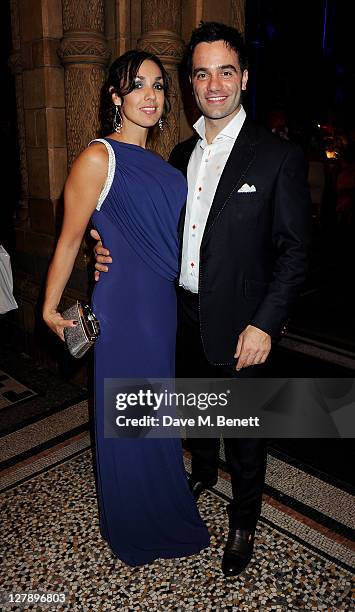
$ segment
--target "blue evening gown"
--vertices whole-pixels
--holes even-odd
[[[192,555],[209,545],[209,536],[189,489],[183,465],[181,441],[177,439],[120,439],[104,438],[104,378],[131,378],[138,377],[173,378],[175,373],[176,299],[174,282],[178,272],[178,243],[177,226],[181,209],[186,199],[187,186],[183,175],[155,154],[138,146],[106,138],[101,140],[110,154],[107,180],[92,219],[113,259],[108,275],[102,273],[93,293],[93,309],[100,322],[101,334],[95,346],[95,409],[98,497],[101,535],[107,540],[116,556],[131,566],[145,564],[157,558],[171,558]]]

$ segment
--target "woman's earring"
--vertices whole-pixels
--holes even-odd
[[[120,133],[123,125],[122,117],[119,105],[115,105],[115,113],[113,121],[113,127],[114,131]]]
[[[162,131],[164,131],[164,123],[161,117],[158,122],[159,129]]]

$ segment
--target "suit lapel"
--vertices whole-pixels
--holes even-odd
[[[218,184],[206,224],[204,234],[202,240],[203,244],[220,212],[222,211],[231,193],[236,189],[238,189],[247,171],[255,156],[255,140],[253,137],[253,126],[246,119],[230,154]]]
[[[184,228],[186,213],[186,201],[181,211],[178,223],[178,234],[180,245],[182,245],[183,238]]]
[[[197,134],[194,134],[191,138],[181,145],[180,151],[177,158],[173,164],[184,174],[185,178],[187,177],[187,170],[189,161],[192,153],[199,138]]]

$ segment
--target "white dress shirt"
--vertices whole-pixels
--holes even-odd
[[[198,292],[200,249],[202,238],[209,213],[221,175],[246,117],[245,111],[242,106],[237,114],[213,140],[211,144],[207,143],[205,136],[205,120],[203,116],[194,124],[194,128],[200,136],[200,140],[196,144],[189,161],[187,172],[188,192],[184,230],[180,279],[179,284],[186,289],[194,293]]]

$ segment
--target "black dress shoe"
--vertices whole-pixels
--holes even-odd
[[[246,567],[250,561],[253,553],[254,537],[254,532],[246,529],[230,529],[226,545],[222,562],[222,571],[225,576],[235,576],[240,574]]]
[[[190,477],[188,480],[189,486],[190,489],[195,500],[196,501],[198,500],[202,492],[206,490],[206,486],[200,481],[195,480]]]

